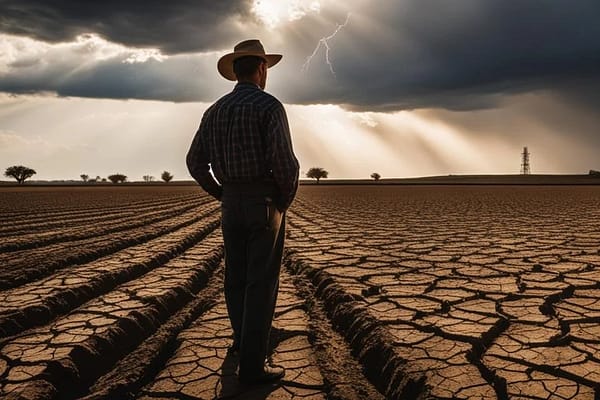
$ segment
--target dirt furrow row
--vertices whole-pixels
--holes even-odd
[[[82,217],[110,212],[120,211],[124,205],[135,208],[160,207],[173,204],[174,199],[178,202],[192,201],[200,196],[206,196],[205,192],[196,190],[195,192],[187,194],[181,194],[176,196],[160,197],[155,197],[156,193],[152,193],[151,197],[146,200],[130,200],[127,198],[123,198],[117,194],[109,197],[99,196],[97,200],[83,202],[77,197],[78,206],[74,210],[71,203],[64,198],[60,193],[55,194],[61,201],[62,205],[53,207],[46,204],[46,201],[42,201],[43,207],[36,207],[29,203],[22,203],[24,211],[19,211],[13,210],[5,212],[0,212],[0,219],[18,224],[38,220],[42,221],[54,218],[58,218],[78,215]],[[50,192],[45,195],[52,195]]]
[[[96,236],[85,239],[57,243],[38,248],[0,254],[0,263],[3,267],[0,271],[0,290],[13,288],[43,277],[65,267],[92,261],[93,260],[127,248],[136,244],[149,241],[203,220],[212,215],[216,215],[217,206],[213,201],[171,218],[155,223],[123,231]]]
[[[122,222],[133,219],[137,217],[144,218],[170,211],[174,209],[201,205],[211,200],[208,196],[199,196],[189,200],[184,200],[178,199],[158,205],[151,204],[146,206],[141,207],[136,205],[124,205],[117,210],[106,210],[102,209],[92,213],[82,213],[75,211],[53,218],[42,217],[37,221],[33,218],[22,217],[14,220],[7,221],[0,229],[0,236],[4,240],[18,235],[21,237],[25,235],[36,234],[41,234],[46,231],[50,230],[57,231],[94,224],[109,224],[118,221]]]
[[[287,273],[283,271],[271,339],[272,352],[270,358],[273,363],[286,368],[286,375],[280,383],[272,385],[246,385],[239,383],[236,376],[237,356],[228,352],[232,334],[222,292],[216,305],[187,329],[179,334],[176,348],[173,355],[153,380],[140,391],[137,398],[145,400],[160,399],[259,399],[271,398],[284,399],[343,399],[368,398],[378,400],[382,398],[357,372],[350,373],[349,356],[343,345],[336,350],[334,359],[322,349],[335,344],[326,328],[327,321],[311,321],[312,314],[305,301],[300,298],[298,290]],[[349,373],[343,377],[330,373],[334,369]],[[314,332],[311,327],[319,323],[320,332]],[[355,381],[349,381],[354,375]]]
[[[84,302],[109,291],[119,284],[138,278],[154,268],[177,256],[187,249],[199,242],[219,225],[219,216],[214,215],[204,217],[199,221],[188,224],[172,232],[91,262],[75,266],[66,270],[61,270],[51,276],[31,282],[19,287],[0,292],[0,337],[12,335],[31,327],[48,322],[56,316],[66,313]]]
[[[131,399],[139,392],[142,387],[149,383],[164,366],[167,360],[171,357],[178,345],[177,338],[180,332],[186,329],[202,315],[216,305],[216,300],[222,291],[223,261],[215,271],[205,287],[200,290],[188,304],[172,316],[153,334],[142,342],[138,347],[121,359],[106,373],[97,379],[80,398],[80,400],[98,400]]]
[[[366,376],[379,391],[389,399],[412,399],[429,398],[424,375],[419,371],[410,371],[407,367],[408,360],[394,351],[394,344],[393,337],[379,321],[371,315],[359,297],[346,292],[329,274],[314,268],[302,260],[292,251],[285,254],[285,266],[290,272],[311,283],[315,288],[315,296],[322,301],[331,321],[341,335],[345,337],[355,356],[361,363]]]
[[[205,285],[212,272],[219,264],[223,254],[220,236],[216,231],[183,253],[133,280],[117,286],[107,293],[96,297],[76,309],[44,326],[26,331],[3,342],[0,349],[0,357],[5,364],[0,371],[0,378],[4,383],[1,394],[9,398],[20,398],[23,394],[40,399],[69,399],[86,392],[88,387],[101,375],[112,367],[121,358],[135,349],[144,339],[152,334],[169,318],[193,298],[195,293]]]
[[[29,249],[44,246],[55,243],[80,240],[121,231],[129,230],[160,222],[199,207],[209,202],[208,198],[203,202],[194,202],[191,204],[182,204],[162,210],[154,210],[144,213],[138,213],[130,212],[128,217],[108,215],[104,217],[105,221],[96,221],[91,224],[78,225],[74,226],[67,224],[61,228],[56,228],[48,231],[14,235],[3,237],[0,246],[0,252],[5,252]]]

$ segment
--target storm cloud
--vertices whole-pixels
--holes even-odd
[[[1,1],[0,31],[8,34],[28,37],[50,43],[72,41],[81,34],[94,33],[108,41],[132,48],[152,48],[171,56],[162,61],[150,58],[144,62],[126,63],[123,53],[97,61],[83,60],[70,53],[70,67],[61,69],[46,61],[36,66],[36,57],[17,57],[0,75],[0,90],[13,93],[49,91],[71,96],[151,99],[173,101],[211,101],[227,86],[216,74],[216,59],[244,37],[262,37],[267,48],[284,54],[284,61],[270,75],[268,88],[289,104],[339,104],[348,109],[386,111],[437,107],[458,110],[468,110],[495,107],[507,96],[538,91],[552,92],[593,109],[600,87],[600,26],[597,22],[600,6],[597,0],[566,1],[518,0],[465,0],[457,1],[433,0],[375,1],[350,0],[345,2],[322,1],[320,11],[280,25],[271,31],[253,14],[251,1],[191,2],[135,1],[119,2],[39,1]],[[322,38],[330,36],[348,17],[348,23],[327,41],[331,66],[327,64]],[[308,64],[306,59],[320,46]],[[42,61],[48,57],[45,53],[38,56]]]
[[[350,22],[330,43],[332,64],[335,68],[336,80],[322,63],[309,71],[312,85],[298,84],[293,91],[297,102],[326,102],[343,103],[352,108],[365,109],[401,109],[437,106],[459,109],[487,107],[497,103],[498,96],[540,90],[563,90],[584,82],[596,85],[600,70],[600,25],[596,22],[600,11],[600,3],[596,1],[549,1],[465,0],[458,2],[434,0],[409,0],[372,6],[361,2],[362,8],[352,10]]]
[[[251,27],[255,20],[250,12],[252,2],[248,0],[178,0],[174,1],[154,0],[114,0],[92,1],[66,0],[1,0],[0,31],[10,34],[27,36],[39,40],[54,43],[71,41],[80,34],[95,33],[110,41],[132,47],[146,47],[157,48],[166,54],[217,50],[227,46],[241,34],[245,33],[245,28],[239,21],[243,19],[245,25]]]

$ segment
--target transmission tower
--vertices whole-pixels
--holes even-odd
[[[527,147],[524,147],[523,150],[522,154],[521,173],[523,175],[528,175],[531,173],[530,168],[530,163],[529,158],[530,154]]]

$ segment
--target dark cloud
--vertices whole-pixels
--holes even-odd
[[[164,100],[178,102],[203,101],[210,102],[227,90],[229,86],[225,80],[205,79],[203,71],[214,68],[216,57],[196,57],[184,55],[174,56],[162,61],[150,59],[142,63],[134,63],[126,62],[128,55],[115,57],[95,63],[88,67],[81,67],[82,59],[77,57],[60,61],[51,58],[50,62],[57,62],[49,66],[44,63],[26,64],[16,73],[0,76],[0,88],[5,92],[21,94],[30,94],[38,92],[53,92],[60,96],[98,98]]]
[[[250,12],[251,0],[108,0],[96,1],[66,0],[0,0],[0,31],[5,33],[28,36],[42,41],[55,42],[69,41],[82,33],[96,33],[113,42],[135,47],[149,47],[158,48],[166,54],[220,49],[228,46],[242,33],[238,20],[243,19],[246,24],[253,23],[254,19]]]
[[[98,2],[66,1],[0,0],[0,31],[52,42],[68,40],[83,32],[95,32],[110,41],[130,46],[159,48],[166,54],[228,49],[243,37],[261,37],[269,50],[283,52],[284,60],[270,73],[269,88],[286,102],[299,104],[332,103],[354,110],[391,110],[439,107],[461,110],[495,107],[505,96],[542,90],[551,91],[596,110],[600,84],[600,2],[596,0],[465,0],[457,1],[437,0],[369,1],[323,2],[320,13],[309,13],[304,18],[280,25],[271,34],[251,13],[251,1],[161,1],[106,1]],[[18,81],[30,91],[50,90],[75,96],[148,98],[177,101],[197,100],[211,101],[226,84],[215,72],[216,56],[207,60],[197,54],[186,58],[169,59],[162,63],[152,61],[122,66],[118,59],[98,62],[82,71],[74,65],[60,73],[59,68],[48,63],[36,67],[34,59],[16,60],[8,74],[0,75],[0,90],[15,91]],[[352,14],[348,24],[328,42],[334,77],[325,61],[324,46],[319,50],[305,72],[300,69],[321,38],[328,36],[345,20],[348,12]],[[29,70],[43,67],[34,80]]]
[[[540,89],[564,88],[572,80],[598,82],[594,78],[600,76],[600,24],[596,21],[600,11],[600,2],[593,0],[570,1],[464,0],[457,2],[438,0],[407,0],[400,2],[370,3],[362,9],[353,10],[350,22],[330,43],[330,55],[336,71],[336,80],[324,65],[320,54],[320,64],[310,70],[310,81],[315,82],[314,86],[300,84],[291,91],[297,93],[296,101],[309,103],[326,101],[346,103],[352,108],[381,110],[438,106],[459,109],[467,109],[490,106],[497,94],[510,94]],[[338,14],[337,21],[344,18]]]

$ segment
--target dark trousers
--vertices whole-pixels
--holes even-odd
[[[285,213],[278,211],[271,201],[274,190],[268,186],[242,185],[224,185],[222,204],[222,227],[225,249],[225,295],[228,312],[234,334],[234,339],[240,346],[239,376],[250,376],[262,372],[268,348],[269,338],[279,285],[279,275],[285,235]]]

